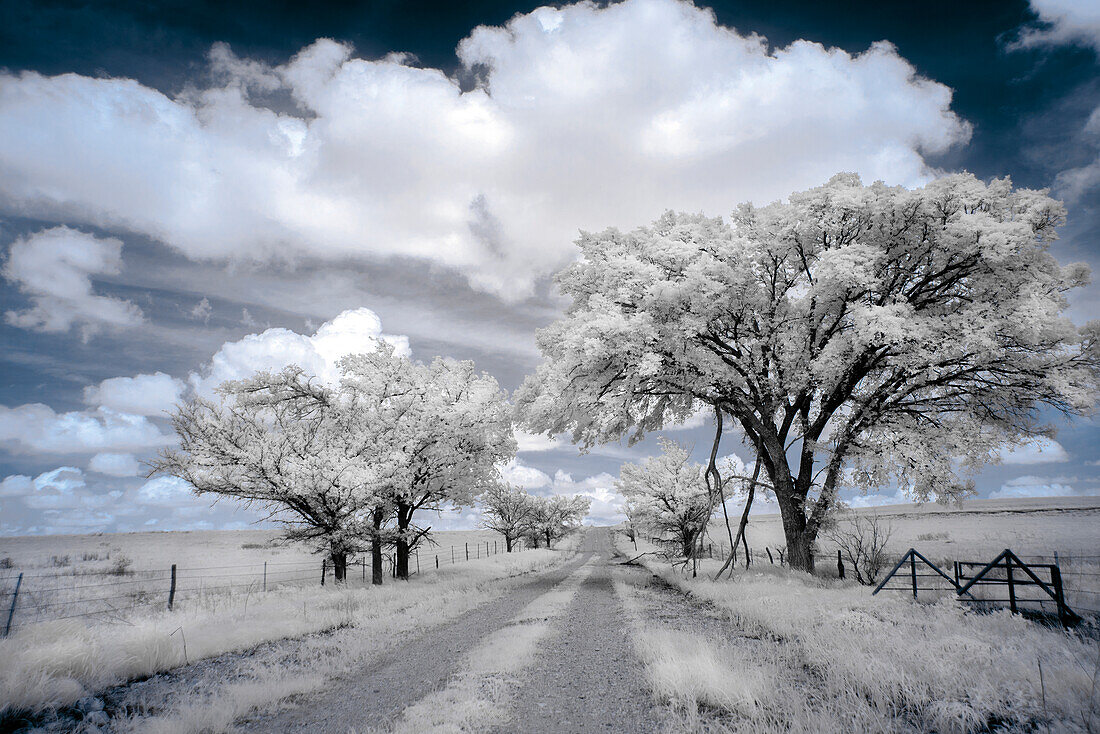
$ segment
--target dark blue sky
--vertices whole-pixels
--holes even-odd
[[[385,334],[408,335],[415,358],[444,354],[474,360],[512,390],[537,363],[532,334],[563,308],[548,288],[548,276],[570,256],[569,240],[579,227],[643,224],[667,206],[722,214],[743,198],[773,198],[820,183],[838,168],[913,186],[937,171],[968,170],[983,178],[1009,175],[1018,186],[1053,187],[1071,211],[1055,255],[1100,266],[1100,109],[1099,38],[1040,11],[1042,2],[746,2],[709,4],[718,24],[687,6],[642,0],[618,9],[526,17],[536,6],[510,3],[72,2],[0,0],[0,136],[0,242],[9,262],[0,286],[0,341],[0,479],[0,533],[218,526],[245,519],[224,509],[211,512],[168,487],[149,487],[133,467],[166,439],[158,395],[186,396],[216,377],[247,340],[273,326],[264,343],[311,356],[310,334],[345,311],[369,308]],[[982,473],[981,494],[1097,493],[1096,422],[1062,424],[1058,445]],[[610,514],[610,484],[621,461],[653,451],[650,443],[633,449],[614,447],[582,457],[567,448],[523,452],[520,467],[537,491],[592,491]],[[698,96],[728,83],[725,100],[748,122],[731,133]],[[101,383],[111,377],[129,380],[112,386],[150,397],[138,418]],[[1098,315],[1097,287],[1072,297],[1070,314],[1078,323]],[[409,53],[389,66],[354,67],[349,59],[378,60],[393,52]],[[678,437],[706,445],[706,428],[678,431]],[[584,98],[589,75],[612,90]],[[309,194],[284,197],[283,174]],[[506,26],[510,35],[474,34],[476,26]],[[679,139],[669,114],[698,132]],[[616,130],[643,142],[618,150]],[[854,99],[860,110],[846,114],[835,98]],[[676,92],[698,79],[710,80],[680,99]],[[617,198],[608,192],[622,181],[636,189]],[[750,33],[767,38],[766,49],[754,52]],[[324,38],[351,45],[353,52],[315,42]],[[361,318],[351,332],[370,335],[372,326]],[[698,47],[677,51],[676,32]],[[52,240],[35,238],[60,226],[69,228]],[[371,114],[348,104],[369,97]],[[332,86],[332,68],[350,71]],[[882,40],[897,50],[868,51]],[[741,70],[755,82],[738,87]]]

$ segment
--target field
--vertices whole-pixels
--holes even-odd
[[[192,661],[273,641],[338,628],[368,620],[379,628],[402,619],[406,625],[427,629],[462,611],[469,604],[492,598],[498,580],[559,564],[562,554],[543,550],[493,554],[493,534],[479,531],[439,532],[439,546],[426,548],[420,553],[421,571],[409,585],[388,580],[381,589],[350,572],[347,586],[333,585],[330,569],[326,588],[320,589],[321,559],[300,548],[278,545],[273,531],[206,531],[197,532],[6,538],[0,540],[0,558],[11,558],[13,568],[2,570],[6,590],[13,589],[15,574],[25,573],[11,636],[0,640],[0,658],[14,662],[0,671],[0,714],[69,705],[87,693]],[[167,568],[177,562],[179,587],[172,612],[167,611]],[[122,574],[114,567],[121,557],[131,562]],[[268,564],[267,592],[263,591],[263,562]],[[9,593],[0,600],[6,613],[13,597]],[[468,543],[471,561],[464,560]],[[452,545],[456,562],[449,562]]]
[[[1053,563],[1056,559],[1061,568],[1070,606],[1085,613],[1100,614],[1100,497],[1056,498],[997,500],[968,500],[960,507],[930,503],[922,505],[891,505],[852,511],[858,515],[879,517],[892,531],[886,550],[891,561],[897,561],[909,548],[914,548],[950,574],[954,560],[990,562],[1004,549],[1010,549],[1026,562]],[[779,515],[753,513],[746,532],[754,563],[779,563],[785,544]],[[728,551],[729,543],[725,525],[720,516],[709,527],[708,552],[720,558]],[[836,546],[825,536],[819,539],[818,573],[836,575]],[[740,517],[740,509],[735,516],[731,514],[730,521],[735,533]]]

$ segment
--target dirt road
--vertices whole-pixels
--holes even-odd
[[[657,731],[662,714],[647,691],[629,637],[624,613],[611,582],[616,571],[608,529],[589,529],[576,559],[555,571],[544,573],[496,600],[391,651],[355,673],[298,702],[293,708],[255,716],[239,723],[243,731],[269,732],[474,731],[525,732]]]

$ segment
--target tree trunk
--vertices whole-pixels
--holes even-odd
[[[380,508],[373,511],[373,518],[374,532],[372,538],[371,550],[372,570],[372,585],[383,585],[383,555],[382,548],[381,527],[383,519],[383,512]]]
[[[686,559],[692,557],[694,550],[694,545],[695,535],[690,528],[686,528],[681,533],[682,556]]]
[[[409,561],[410,549],[407,534],[408,529],[411,523],[412,508],[407,505],[399,504],[397,510],[397,529],[395,571],[396,578],[409,580]]]
[[[513,539],[509,535],[505,535],[506,552],[511,554],[512,550]]]
[[[544,531],[545,536],[546,548],[549,549],[551,548],[551,531],[549,530]]]
[[[334,574],[334,578],[337,583],[344,583],[346,580],[347,558],[346,552],[340,552],[333,550],[330,555],[333,564]]]
[[[762,441],[760,443],[760,455],[765,461],[765,467],[779,506],[787,548],[787,557],[789,565],[792,569],[810,572],[814,571],[813,545],[817,533],[808,526],[805,510],[806,494],[809,486],[804,489],[801,485],[809,482],[800,482],[793,477],[780,441]],[[812,456],[809,467],[812,468]]]

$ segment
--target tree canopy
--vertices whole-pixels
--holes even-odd
[[[1014,189],[1007,178],[985,183],[968,174],[946,176],[915,190],[875,183],[866,187],[854,174],[838,174],[826,184],[761,208],[743,203],[727,220],[669,212],[646,228],[583,233],[578,242],[583,257],[557,275],[557,285],[573,301],[565,316],[537,334],[544,361],[514,396],[524,427],[552,434],[570,431],[575,442],[588,446],[629,436],[633,441],[706,403],[732,418],[759,454],[781,510],[792,565],[812,569],[812,544],[842,485],[867,490],[897,484],[919,500],[966,495],[969,475],[1003,446],[1046,434],[1045,412],[1082,415],[1093,411],[1097,400],[1100,321],[1079,328],[1064,316],[1067,293],[1090,278],[1084,264],[1061,266],[1047,250],[1066,212],[1044,191]]]

